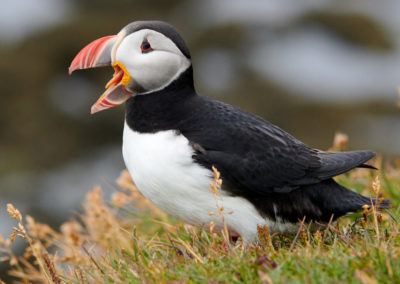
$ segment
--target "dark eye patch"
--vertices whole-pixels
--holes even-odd
[[[147,53],[153,50],[153,47],[152,49],[151,45],[147,39],[145,39],[141,44],[141,49],[142,53]]]

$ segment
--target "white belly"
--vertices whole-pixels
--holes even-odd
[[[125,163],[136,185],[143,195],[166,213],[176,217],[187,223],[200,226],[208,226],[211,221],[220,227],[221,221],[217,214],[210,216],[209,212],[217,212],[216,203],[213,195],[210,191],[210,185],[213,181],[213,176],[211,171],[193,162],[193,150],[186,138],[172,130],[146,134],[139,133],[132,130],[125,123],[123,139],[123,155]],[[269,226],[271,230],[284,224],[278,224],[262,217],[250,202],[243,198],[223,195],[223,202],[224,212],[234,212],[230,214],[225,214],[225,219],[228,227],[240,234],[244,240],[251,242],[257,238],[257,224]],[[282,231],[280,227],[275,229]]]

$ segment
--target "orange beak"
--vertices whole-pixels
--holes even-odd
[[[121,104],[130,98],[133,93],[126,88],[126,85],[130,83],[131,77],[123,64],[115,61],[117,49],[124,38],[125,34],[126,33],[122,32],[117,35],[103,37],[92,42],[85,47],[76,55],[69,68],[69,74],[76,70],[107,66],[112,66],[115,71],[112,79],[106,84],[106,90],[93,106],[92,105],[91,112],[92,114],[102,110],[110,108]]]

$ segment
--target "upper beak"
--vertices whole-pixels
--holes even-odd
[[[129,83],[131,78],[125,67],[120,62],[116,62],[116,53],[118,48],[126,34],[122,31],[117,35],[103,37],[92,42],[85,47],[76,55],[69,68],[69,74],[76,70],[107,66],[113,66],[115,70],[113,77],[106,85],[106,90],[96,103],[92,106],[91,111],[92,114],[99,111],[121,104],[131,97],[133,93],[128,90],[125,86]]]

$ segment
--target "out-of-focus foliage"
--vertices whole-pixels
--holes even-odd
[[[344,40],[356,45],[366,48],[385,51],[389,51],[393,49],[395,44],[390,36],[385,29],[378,23],[365,15],[356,13],[347,13],[345,12],[341,13],[333,12],[335,13],[323,12],[315,12],[309,14],[303,18],[304,21],[317,24],[327,29],[331,32],[335,33]]]
[[[354,115],[375,112],[394,112],[395,108],[377,104],[353,106],[316,105],[305,102],[299,97],[278,85],[273,80],[269,81],[248,69],[241,56],[246,53],[246,42],[253,43],[248,38],[249,28],[237,23],[224,23],[199,29],[196,22],[188,22],[184,7],[194,4],[189,1],[119,1],[112,4],[108,1],[75,1],[76,8],[71,20],[61,25],[32,36],[17,44],[9,46],[3,46],[0,50],[0,77],[3,83],[1,93],[4,102],[0,106],[0,143],[3,158],[0,164],[0,172],[9,172],[52,167],[81,155],[88,149],[119,141],[122,127],[122,107],[89,117],[90,102],[96,99],[113,70],[106,69],[87,72],[81,71],[68,78],[67,71],[69,64],[79,49],[92,40],[108,34],[115,34],[122,27],[133,20],[146,19],[158,19],[172,22],[181,31],[191,50],[195,62],[201,53],[210,49],[228,49],[235,55],[231,59],[237,63],[239,75],[233,84],[234,88],[227,90],[213,90],[196,80],[199,91],[207,95],[217,97],[265,117],[308,142],[322,147],[328,145],[327,137]],[[379,50],[390,50],[394,44],[383,28],[376,22],[365,15],[344,13],[311,12],[296,22],[284,28],[282,32],[295,29],[303,25],[317,25],[352,43]],[[74,100],[82,99],[82,104],[86,104],[87,112],[82,112],[76,117],[70,116],[56,108],[53,102],[54,92],[62,93],[65,98],[65,104],[71,103],[68,92],[78,92],[77,88],[68,88],[77,79],[82,78],[90,84],[91,92],[73,96]],[[315,115],[321,118],[317,123],[314,119]],[[318,133],[314,132],[314,128],[319,128]]]

